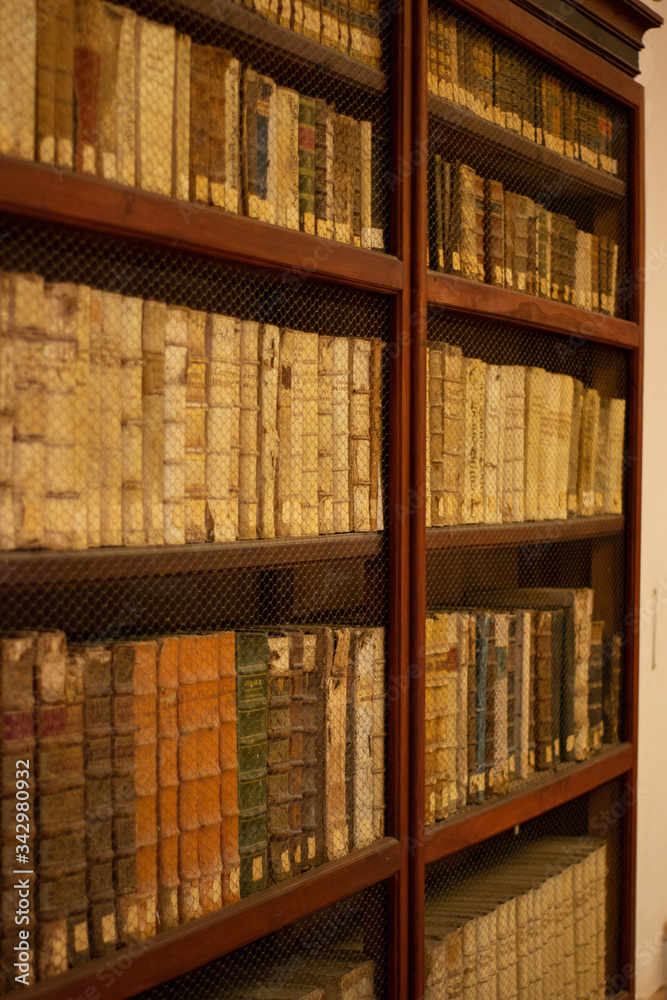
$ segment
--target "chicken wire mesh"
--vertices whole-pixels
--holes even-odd
[[[620,969],[620,865],[622,822],[628,799],[627,791],[617,781],[475,847],[427,866],[425,893],[425,995],[434,998],[475,996],[512,1000],[527,996],[600,999],[628,988]]]
[[[321,1000],[328,997],[338,1000],[383,1000],[387,995],[387,923],[385,886],[381,883],[356,895],[349,897],[275,933],[176,979],[140,995],[140,1000],[166,1000],[195,997],[199,1000],[220,1000],[233,997],[237,1000]]]
[[[428,256],[431,269],[618,317],[633,318],[634,310],[629,243],[628,154],[631,121],[626,110],[444,2],[429,4],[428,68],[429,111]]]
[[[626,356],[620,349],[462,318],[434,309],[428,324],[427,495],[425,803],[427,823],[433,823],[585,759],[622,739],[622,684],[625,632],[623,477],[632,459],[625,451]]]
[[[385,298],[310,282],[302,276],[235,268],[6,218],[0,222],[0,372],[2,448],[2,555],[0,559],[0,691],[3,707],[2,988],[14,985],[14,947],[20,944],[14,869],[30,869],[30,983],[205,914],[385,836],[386,442],[389,304]]]
[[[5,97],[0,112],[0,152],[50,165],[59,172],[72,170],[204,206],[211,206],[328,239],[381,251],[389,249],[389,203],[388,84],[392,16],[377,4],[338,3],[286,0],[238,4],[228,0],[133,0],[124,7],[98,0],[7,0],[0,12],[0,36],[3,40],[0,80]]]

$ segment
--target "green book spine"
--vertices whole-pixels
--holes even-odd
[[[315,235],[315,152],[316,100],[311,98],[299,97],[299,145],[298,149],[299,163],[299,210],[300,230]]]
[[[267,886],[267,738],[268,722],[267,699],[268,669],[268,636],[260,633],[236,633],[237,689],[237,726],[240,890],[242,898]]]

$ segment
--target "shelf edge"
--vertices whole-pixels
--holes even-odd
[[[602,751],[583,763],[573,765],[559,772],[527,781],[523,788],[477,808],[466,808],[452,817],[437,824],[425,834],[425,863],[434,862],[466,848],[480,843],[515,826],[545,813],[629,771],[632,765],[633,749],[631,744],[624,743]]]
[[[518,545],[528,543],[545,545],[558,542],[615,535],[623,532],[625,520],[623,515],[600,515],[562,520],[531,522],[513,522],[505,524],[476,524],[428,528],[426,532],[427,551],[432,551],[455,548],[478,548],[502,545]]]
[[[117,184],[100,178],[71,172],[38,163],[0,156],[0,211],[45,222],[57,223],[116,238],[138,240],[158,247],[193,253],[244,265],[280,270],[290,282],[321,278],[363,289],[388,293],[401,290],[403,278],[401,260],[385,253],[356,247],[270,224],[194,202],[186,202]]]
[[[93,1000],[99,1000],[112,983],[114,1000],[122,1000],[184,974],[355,893],[392,876],[400,867],[400,845],[398,840],[388,837],[377,843],[325,864],[315,870],[274,886],[209,915],[92,961],[58,976],[8,994],[15,999],[19,994],[29,1000],[71,1000],[75,996]]]

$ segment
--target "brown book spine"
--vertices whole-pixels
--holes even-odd
[[[173,637],[160,640],[157,652],[157,818],[158,827],[157,860],[158,889],[157,894],[157,920],[160,928],[165,931],[178,925],[178,731],[177,708],[179,640]]]
[[[292,658],[290,646],[289,666],[290,698],[289,794],[290,798],[289,825],[289,855],[292,874],[297,874],[301,871],[303,830],[302,821],[304,748],[303,705],[303,656]],[[314,636],[304,636],[304,650],[307,654],[309,645],[314,650]]]
[[[491,613],[489,617],[487,648],[486,687],[486,707],[484,732],[485,790],[490,794],[494,793],[495,751],[496,728],[500,727],[502,720],[496,720],[495,702],[496,666],[495,637],[495,615]]]
[[[623,643],[622,636],[618,634],[604,635],[603,644],[603,686],[602,690],[603,736],[605,743],[615,743],[619,741],[620,735],[620,709],[622,666],[622,655]]]
[[[475,614],[470,614],[466,632],[463,641],[467,641],[468,652],[467,683],[467,763],[468,785],[467,799],[470,804],[477,800],[473,777],[476,773],[477,765],[476,724],[476,626]]]
[[[289,637],[283,635],[268,637],[268,760],[267,791],[267,829],[269,849],[269,874],[272,882],[280,882],[291,876],[292,870],[289,853],[289,819],[290,803],[289,782],[290,760],[290,706]]]
[[[73,79],[76,104],[76,142],[75,167],[78,172],[96,173],[98,137],[98,96],[101,67],[101,28],[102,6],[99,0],[76,0],[75,11],[75,25],[74,70]]]
[[[537,612],[537,627],[534,633],[535,654],[534,689],[536,757],[536,770],[547,769],[552,766],[552,721],[551,714],[552,694],[551,671],[551,612]]]
[[[74,0],[60,0],[58,7],[55,76],[55,162],[59,167],[73,168],[74,131]]]
[[[487,257],[486,262],[486,271],[490,284],[502,287],[504,283],[504,213],[503,186],[499,181],[487,179],[485,183],[485,212]]]
[[[35,157],[38,162],[55,164],[55,114],[56,66],[58,34],[57,15],[41,14],[37,17],[36,40],[36,113]]]
[[[598,750],[602,747],[604,729],[603,716],[603,637],[604,621],[592,621],[591,626],[591,641],[589,662],[588,685],[589,744],[592,750]]]
[[[210,125],[212,98],[211,90],[212,78],[212,64],[215,50],[211,47],[193,44],[191,48],[190,119],[190,199],[209,204],[209,159]]]
[[[240,897],[239,816],[238,787],[236,646],[234,632],[223,632],[218,635],[218,687],[220,727],[219,732],[219,747],[221,802],[221,850],[222,870],[221,887],[222,905],[238,901]]]
[[[475,202],[474,229],[476,253],[477,270],[476,279],[482,282],[486,280],[487,274],[485,263],[485,247],[484,243],[485,225],[485,207],[484,178],[476,174],[474,175],[474,194]]]
[[[301,857],[302,869],[307,869],[321,863],[324,858],[324,804],[323,799],[324,777],[324,748],[321,744],[324,727],[324,672],[333,657],[333,634],[331,628],[318,628],[315,637],[291,633],[290,638],[290,660],[295,663],[298,671],[299,657],[302,664],[303,678],[302,720],[303,732],[302,810],[301,814],[303,835]]]
[[[59,632],[39,633],[36,641],[35,680],[37,703],[37,795],[39,818],[37,905],[39,927],[37,972],[40,979],[48,978],[89,957],[86,884],[86,861],[84,799],[83,709],[83,658],[79,656],[68,658],[65,634]]]
[[[136,809],[134,743],[134,680],[135,650],[132,644],[124,643],[113,646],[112,653],[112,789],[113,811],[113,842],[114,852],[113,867],[118,933],[118,942],[128,943],[138,936],[139,926],[136,891],[138,882],[136,832]]]
[[[136,845],[137,896],[138,920],[136,934],[142,939],[155,935],[157,922],[158,872],[157,851],[158,839],[157,816],[157,646],[155,642],[146,641],[133,644],[134,660],[134,726]]]

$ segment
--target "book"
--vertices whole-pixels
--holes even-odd
[[[543,432],[542,426],[549,420],[546,411],[546,394],[548,373],[538,367],[527,367],[525,371],[525,440],[524,463],[524,514],[526,520],[538,520],[540,516],[540,480],[539,469],[541,464],[543,468],[547,456],[540,457],[540,449],[542,442],[548,439],[547,429]],[[542,512],[545,508],[545,496],[542,492]],[[546,485],[542,478],[542,491]]]
[[[605,512],[605,497],[609,492],[607,484],[610,470],[609,437],[610,413],[610,406],[611,400],[607,397],[601,397],[598,421],[598,431],[596,444],[594,482],[594,513],[599,514]]]
[[[167,313],[165,305],[157,302],[144,301],[142,333],[143,362],[142,383],[143,431],[142,444],[144,520],[147,544],[164,544],[163,498],[164,494],[165,392],[165,336]]]
[[[236,633],[237,689],[238,791],[239,826],[240,886],[241,899],[267,885],[267,691],[268,638],[266,634]]]
[[[87,525],[88,547],[98,547],[101,543],[101,446],[102,338],[102,292],[92,288],[88,302],[89,308],[88,326],[89,356],[88,384],[87,455],[86,465],[87,473],[86,491],[87,499]],[[142,411],[143,405],[144,384],[142,371]],[[147,524],[144,512],[144,529],[147,533]],[[142,330],[142,351],[143,349],[143,328]],[[142,431],[142,452],[143,450],[143,429]],[[144,495],[144,509],[147,500]]]
[[[333,338],[319,336],[318,342],[318,534],[332,533],[334,529],[333,512],[333,405],[332,352]]]
[[[298,124],[298,159],[299,171],[298,175],[299,195],[299,228],[306,233],[316,234],[315,200],[316,196],[316,103],[315,99],[299,96]]]
[[[324,828],[324,813],[325,799],[321,792],[325,782],[325,755],[319,744],[324,730],[325,713],[324,678],[330,671],[330,662],[333,656],[333,635],[331,629],[321,626],[314,634],[290,633],[290,669],[302,670],[303,685],[302,708],[303,754],[301,823],[302,828],[301,863],[302,871],[319,864],[325,859]]]
[[[293,229],[299,229],[299,184],[300,180],[299,165],[299,139],[300,135],[299,114],[300,99],[296,91],[278,87],[276,93],[277,140],[276,197],[276,224]]]
[[[270,78],[259,74],[247,67],[243,73],[243,151],[245,210],[247,215],[265,222],[275,223],[277,167],[276,154],[276,85]]]
[[[524,456],[525,434],[525,369],[521,366],[500,366],[502,413],[501,440],[500,447],[502,451],[502,472],[499,489],[500,499],[500,511],[503,522],[516,522],[524,520]]]
[[[326,238],[334,238],[334,201],[333,188],[334,158],[334,128],[335,114],[323,99],[315,99],[315,213],[316,235]],[[322,11],[323,29],[326,22],[327,15],[324,1]]]
[[[325,719],[324,832],[327,861],[342,856],[348,851],[348,828],[346,810],[346,784],[345,763],[346,731],[347,675],[351,635],[349,628],[333,629],[333,654],[325,662],[323,679],[325,706]]]
[[[439,669],[442,658],[438,656],[442,638],[442,628],[438,615],[427,615],[425,629],[425,728],[424,732],[425,776],[425,825],[435,823],[439,811],[438,804],[438,753],[440,741],[440,722],[445,694],[443,690],[445,682],[444,670]]]
[[[318,535],[319,511],[318,478],[319,457],[318,450],[319,432],[318,337],[316,333],[302,333],[295,335],[295,352],[293,368],[294,385],[293,398],[293,429],[298,434],[301,426],[301,482],[293,475],[292,479],[294,494],[300,501],[300,536]],[[291,471],[296,472],[297,467],[294,463]]]
[[[187,360],[185,378],[185,428],[184,451],[185,472],[184,483],[184,534],[186,542],[203,542],[207,540],[207,424],[208,420],[207,383],[208,358],[206,351],[206,332],[207,316],[203,311],[187,310]]]
[[[376,653],[373,629],[351,629],[347,682],[347,714],[346,723],[350,754],[346,762],[348,797],[347,817],[348,821],[349,851],[363,847],[374,841],[373,719],[374,677]]]
[[[603,724],[603,739],[605,743],[615,743],[619,741],[621,729],[621,715],[622,656],[623,642],[622,637],[619,633],[603,634],[602,704]]]
[[[355,172],[355,127],[357,123],[348,116],[336,114],[334,119],[333,156],[334,231],[336,240],[345,243],[353,243],[353,219]]]
[[[146,889],[147,882],[151,882],[151,875],[137,864],[136,809],[134,742],[135,731],[133,686],[135,661],[134,647],[129,642],[112,646],[111,668],[112,686],[112,733],[111,737],[112,767],[111,781],[113,810],[112,820],[113,840],[113,878],[118,938],[119,943],[128,944],[139,936],[139,901],[137,894],[141,879],[142,890]],[[146,936],[151,936],[155,931],[154,915],[146,913]]]
[[[257,323],[249,321],[242,321],[240,332],[240,402],[239,425],[239,483],[238,538],[255,538],[257,534],[258,506],[258,447],[259,395],[258,390],[259,368],[259,327]]]
[[[348,338],[334,338],[332,342],[332,396],[333,442],[333,532],[346,532],[351,530],[351,508],[349,495],[350,461],[349,437],[350,431],[350,351]]]
[[[349,407],[349,486],[351,531],[370,531],[371,416],[370,409],[370,340],[354,338],[349,341],[350,402]]]
[[[462,523],[482,523],[484,519],[483,481],[484,467],[485,396],[486,366],[482,360],[463,358],[464,411],[464,469],[462,489]]]
[[[504,422],[504,403],[502,392],[501,367],[487,364],[484,409],[484,421],[483,494],[483,522],[488,524],[493,523],[502,523],[501,493],[503,478],[503,461],[504,450],[501,445]]]
[[[179,307],[167,306],[164,330],[164,431],[163,500],[163,536],[165,544],[185,544],[185,505],[186,469],[189,464],[186,460],[186,414],[189,323],[188,311]]]
[[[278,384],[277,391],[277,433],[278,445],[276,467],[275,494],[275,537],[289,537],[296,534],[295,516],[292,483],[292,465],[295,457],[300,460],[300,453],[294,456],[293,452],[301,442],[296,440],[296,432],[293,449],[292,440],[292,372],[294,356],[294,331],[283,327],[280,331]]]
[[[55,160],[55,115],[56,69],[58,30],[57,15],[40,18],[36,26],[36,51],[34,57],[36,61],[35,135],[35,157],[39,162],[53,164]]]
[[[191,46],[190,59],[191,72],[190,81],[190,106],[189,177],[189,198],[205,204],[209,204],[209,154],[213,47],[194,44]]]
[[[122,466],[120,349],[123,317],[121,296],[114,293],[102,292],[101,371],[104,398],[103,407],[103,431],[100,442],[100,545],[113,546],[122,544]]]
[[[603,499],[603,508],[605,513],[616,514],[622,513],[623,507],[623,483],[625,414],[626,404],[625,400],[612,398],[609,403],[608,448],[608,456],[609,466],[607,474]]]
[[[208,363],[206,374],[206,399],[208,408],[206,412],[206,460],[205,475],[208,511],[211,522],[210,532],[214,541],[229,541],[237,538],[238,526],[240,402],[240,322],[231,317],[214,314],[208,316],[206,334],[206,352]]]
[[[595,389],[585,387],[582,394],[579,457],[577,477],[577,505],[579,513],[585,516],[593,515],[595,508],[595,463],[597,451],[597,445],[600,405],[600,395]]]
[[[137,852],[136,857],[137,887],[137,936],[141,939],[155,935],[157,925],[158,903],[158,860],[157,759],[157,646],[155,642],[147,641],[132,644],[134,659],[134,773],[136,823],[135,832]]]
[[[189,199],[190,179],[190,108],[191,60],[192,46],[190,37],[177,31],[175,41],[174,98],[174,112],[172,158],[172,196],[185,202]]]
[[[602,705],[603,701],[603,639],[604,621],[592,621],[591,626],[591,632],[588,683],[589,746],[593,751],[601,748],[603,740],[604,728]]]
[[[121,532],[123,545],[141,545],[145,543],[143,492],[143,402],[142,389],[143,367],[142,320],[143,306],[142,300],[134,297],[124,297],[122,301],[122,314],[120,350],[121,452],[122,467],[121,490]]]
[[[267,820],[268,855],[269,874],[272,882],[277,883],[292,875],[292,861],[290,857],[290,736],[291,724],[290,713],[291,701],[290,676],[289,635],[268,637],[268,731]]]
[[[302,868],[303,826],[303,774],[305,761],[304,750],[304,677],[303,673],[304,661],[303,651],[308,647],[314,650],[314,636],[302,636],[302,643],[297,645],[298,655],[292,657],[291,636],[288,635],[289,675],[289,723],[290,727],[289,744],[289,776],[288,781],[289,803],[289,838],[288,845],[291,874],[299,874]]]
[[[386,636],[384,627],[376,627],[371,630],[371,639],[373,662],[371,744],[372,810],[372,840],[381,839],[385,834],[386,797],[385,788],[386,727],[385,718],[385,701],[386,679],[385,646]]]
[[[461,522],[463,485],[462,464],[464,453],[464,437],[465,429],[463,368],[464,364],[461,349],[448,344],[443,344],[443,366],[444,370],[443,435],[444,466],[443,471],[444,493],[444,521],[433,521],[432,523],[456,524]]]
[[[98,133],[98,98],[102,49],[101,29],[102,25],[102,5],[96,0],[82,0],[75,5],[74,34],[74,62],[73,83],[76,106],[76,144],[74,161],[77,172],[96,173]]]
[[[238,789],[237,724],[237,690],[235,633],[229,631],[217,634],[219,744],[220,798],[221,814],[220,838],[221,848],[221,905],[238,901],[240,897],[239,814]],[[213,847],[218,843],[214,836]],[[215,867],[211,874],[216,877]]]
[[[278,422],[278,401],[280,366],[280,332],[277,326],[261,324],[259,334],[259,414],[258,437],[258,536],[262,538],[271,538],[276,536],[275,512],[276,506],[276,480],[279,455]]]
[[[495,180],[485,179],[485,200],[486,242],[487,251],[486,270],[490,283],[501,287],[505,284],[504,277],[504,244],[505,240],[504,229],[504,209],[503,188],[501,183]]]
[[[136,90],[137,69],[136,54],[136,26],[137,16],[135,12],[125,7],[117,7],[107,4],[107,11],[112,10],[122,21],[120,26],[115,87],[116,145],[116,178],[119,183],[134,186],[136,181],[137,155],[137,113]],[[177,79],[179,65],[177,60]]]
[[[157,646],[156,679],[157,703],[157,746],[156,750],[157,794],[157,905],[156,920],[159,927],[166,930],[177,926],[179,922],[179,802],[178,745],[179,733],[178,718],[179,640],[176,636],[159,640]]]
[[[473,801],[483,801],[485,788],[486,736],[487,689],[488,675],[488,646],[490,622],[490,616],[485,613],[479,613],[475,615],[476,624],[475,641],[475,736],[476,751],[474,774],[470,776],[471,791],[474,797]]]
[[[137,105],[136,121],[137,129],[137,158],[136,181],[138,187],[158,194],[172,195],[172,156],[174,124],[174,90],[176,59],[176,33],[174,28],[142,18],[137,18],[136,27],[137,51],[136,73]]]
[[[576,515],[579,509],[578,504],[577,482],[579,454],[581,443],[581,427],[583,386],[580,380],[573,378],[573,396],[572,400],[568,462],[567,512],[568,516]]]
[[[239,81],[240,65],[229,50],[213,48],[211,52],[209,122],[208,152],[209,198],[211,204],[235,213],[239,211],[239,158],[238,135],[239,99]],[[275,172],[275,160],[269,167]]]
[[[468,685],[470,669],[470,639],[471,617],[467,612],[457,612],[456,617],[457,641],[456,723],[456,800],[452,808],[461,808],[467,803],[468,789],[468,704],[469,694]]]

